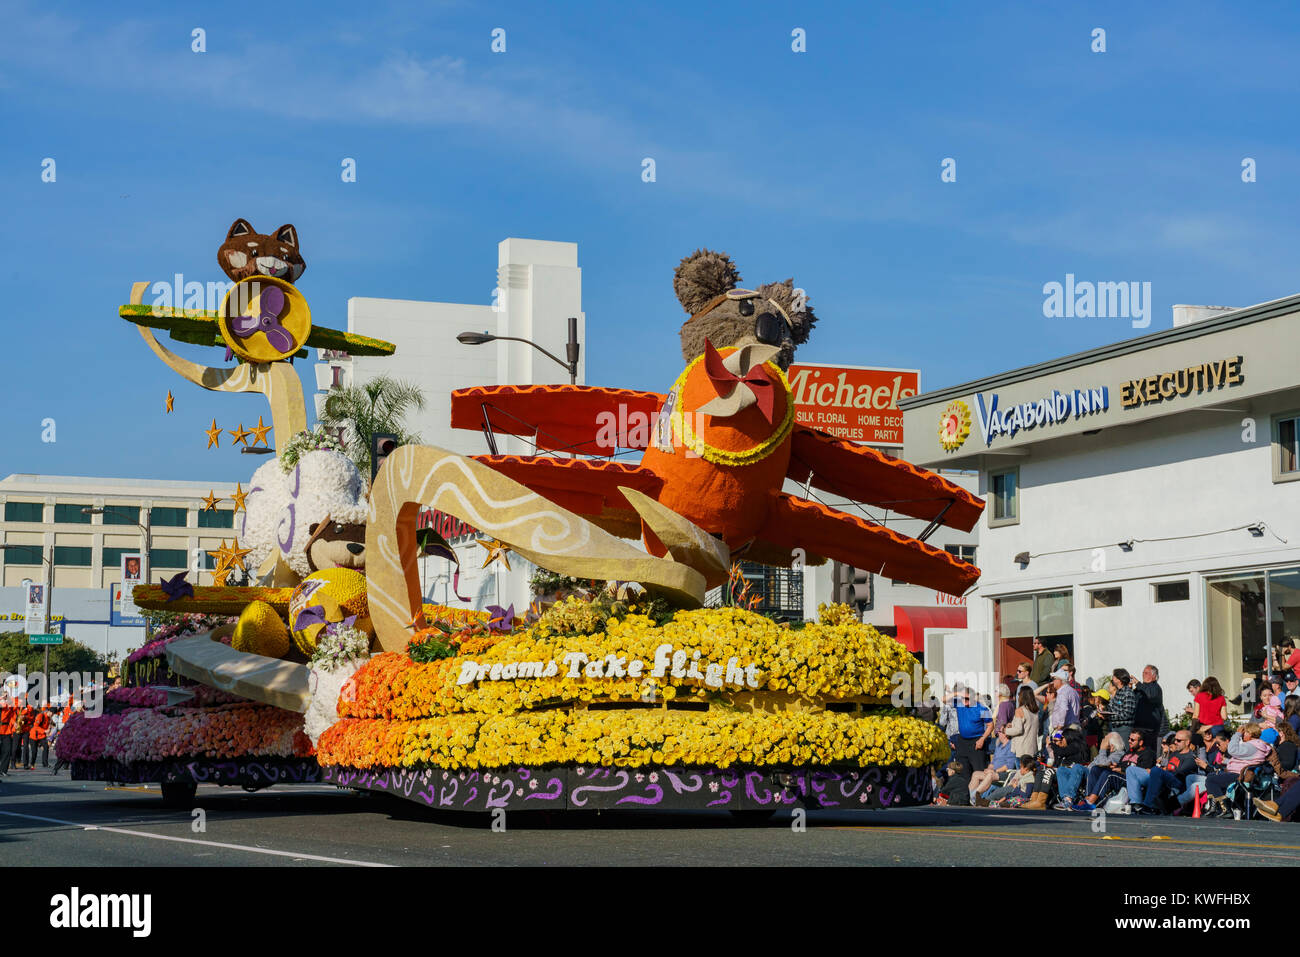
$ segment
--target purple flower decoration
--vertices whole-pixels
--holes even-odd
[[[294,621],[295,630],[301,631],[313,625],[327,625],[324,606],[314,605],[305,608],[299,612]]]
[[[512,629],[515,615],[513,603],[509,607],[504,609],[496,605],[491,605],[486,608],[491,617],[488,623],[489,629],[496,631],[508,632]]]
[[[161,582],[161,586],[167,597],[168,602],[181,598],[194,597],[193,586],[186,579],[188,571],[184,571],[169,579],[164,578]]]
[[[259,297],[259,314],[255,316],[240,315],[230,318],[230,329],[237,338],[246,339],[259,331],[265,334],[270,345],[281,353],[292,352],[297,346],[296,340],[282,325],[280,317],[285,310],[286,303],[283,291],[274,285],[262,292]]]
[[[353,615],[345,618],[339,622],[330,622],[325,624],[325,633],[331,635],[336,634],[339,630],[352,627],[357,619],[358,615]]]

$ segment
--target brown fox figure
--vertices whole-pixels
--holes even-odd
[[[218,252],[218,262],[224,273],[236,282],[259,274],[278,278],[293,284],[305,269],[305,263],[299,249],[296,228],[291,224],[282,225],[272,234],[259,234],[247,220],[239,217],[232,225]]]

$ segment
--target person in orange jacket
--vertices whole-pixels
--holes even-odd
[[[7,775],[13,755],[13,736],[18,714],[16,703],[6,694],[0,701],[0,776]]]
[[[51,706],[49,702],[45,702],[42,708],[35,711],[28,734],[27,749],[27,769],[34,769],[37,751],[41,753],[42,767],[49,769],[48,761],[49,753],[48,740],[52,719]]]
[[[17,718],[12,736],[15,768],[24,768],[26,748],[27,734],[35,714],[35,707],[25,703],[25,699],[20,699]]]

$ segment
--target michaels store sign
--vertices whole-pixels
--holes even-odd
[[[998,436],[1010,438],[1022,430],[1029,430],[1103,412],[1109,408],[1109,388],[1102,388],[1062,392],[1054,390],[1042,399],[1022,403],[1003,409],[999,408],[999,398],[995,392],[987,401],[978,393],[975,397],[978,422],[986,447]]]

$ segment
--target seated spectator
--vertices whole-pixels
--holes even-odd
[[[1150,769],[1142,788],[1136,791],[1129,789],[1130,808],[1133,813],[1142,814],[1160,813],[1160,800],[1166,792],[1180,798],[1186,789],[1186,780],[1197,768],[1197,753],[1192,744],[1192,735],[1188,728],[1173,733],[1173,741],[1168,744],[1169,751],[1163,765]]]
[[[1019,757],[1019,769],[1011,775],[1006,785],[995,788],[986,795],[989,806],[1000,807],[1019,806],[1029,799],[1032,793],[1037,765],[1036,758],[1030,754]]]
[[[1271,687],[1264,687],[1260,692],[1260,702],[1256,712],[1256,720],[1262,724],[1274,725],[1282,719],[1282,709],[1276,695]]]
[[[1238,781],[1242,772],[1265,762],[1271,749],[1267,743],[1260,738],[1264,729],[1260,724],[1252,722],[1233,735],[1227,746],[1227,759],[1224,770],[1207,775],[1206,790],[1214,800],[1218,811],[1222,813],[1227,811],[1226,797],[1229,786]]]
[[[989,765],[984,771],[976,772],[971,776],[971,801],[976,806],[988,806],[988,793],[1007,783],[1018,768],[1019,762],[1010,741],[1000,736]]]
[[[1155,751],[1148,746],[1142,733],[1132,729],[1129,733],[1127,748],[1107,774],[1095,776],[1095,786],[1090,786],[1083,803],[1087,809],[1098,807],[1113,791],[1126,784],[1128,768],[1135,767],[1146,771],[1155,766]],[[1119,736],[1112,732],[1112,739]]]
[[[962,755],[953,758],[945,768],[947,777],[935,799],[935,805],[970,806],[970,796],[971,765],[968,759]]]
[[[1206,727],[1215,734],[1223,730],[1227,705],[1227,701],[1220,684],[1214,676],[1208,676],[1201,685],[1199,693],[1195,697],[1191,707],[1194,728]]]
[[[1287,721],[1279,722],[1276,730],[1280,739],[1273,744],[1273,750],[1269,758],[1270,763],[1277,761],[1275,766],[1287,771],[1294,771],[1299,769],[1297,763],[1300,758],[1300,736]],[[1267,735],[1261,735],[1262,740],[1267,740]]]
[[[1063,732],[1056,732],[1051,739],[1049,750],[1056,773],[1058,795],[1057,810],[1071,810],[1087,771],[1090,755],[1082,730],[1076,727],[1069,727]]]
[[[1038,749],[1039,721],[1040,716],[1037,699],[1033,690],[1023,683],[1018,692],[1017,707],[1010,721],[999,736],[999,741],[1010,741],[1014,753],[1017,757],[1028,756],[1036,757]]]
[[[1297,746],[1300,742],[1300,738],[1287,722],[1278,727],[1282,739],[1268,758],[1273,769],[1278,789],[1275,800],[1267,800],[1258,796],[1253,799],[1255,808],[1261,816],[1276,822],[1295,821],[1300,810],[1300,773],[1297,769]],[[1290,761],[1285,760],[1289,755]]]
[[[1073,810],[1088,810],[1096,805],[1088,803],[1090,799],[1108,792],[1107,779],[1114,779],[1116,788],[1123,783],[1123,775],[1118,771],[1125,749],[1125,743],[1118,734],[1112,732],[1105,737],[1097,754],[1088,767],[1084,783],[1084,792],[1088,797],[1075,803]]]
[[[1284,715],[1285,721],[1298,733],[1300,733],[1300,695],[1291,692],[1285,700]],[[1294,678],[1291,678],[1289,684],[1294,684]]]
[[[1130,808],[1142,793],[1151,772],[1161,762],[1167,760],[1168,746],[1161,742],[1159,757],[1154,748],[1145,748],[1146,735],[1139,729],[1134,729],[1135,733],[1142,735],[1144,750],[1150,753],[1151,759],[1149,763],[1136,761],[1126,762],[1125,771],[1125,781],[1129,797]]]

